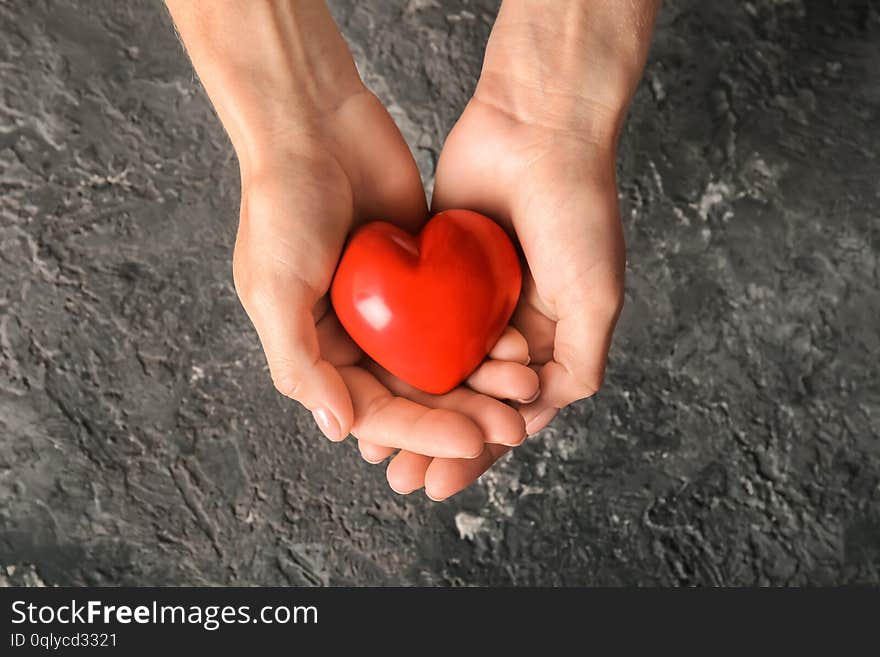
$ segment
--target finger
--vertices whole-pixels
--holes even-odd
[[[424,477],[425,494],[434,501],[442,501],[464,489],[477,480],[486,470],[512,448],[499,445],[487,445],[484,451],[478,458],[469,460],[453,459],[434,459],[428,467]]]
[[[508,361],[528,365],[529,361],[529,346],[524,336],[517,330],[511,326],[507,326],[501,336],[489,353],[487,358]]]
[[[386,477],[391,488],[399,494],[408,494],[424,486],[425,474],[433,458],[407,451],[400,451],[391,461],[386,471]]]
[[[340,369],[340,374],[351,392],[354,412],[354,421],[351,432],[358,439],[384,446],[402,449],[428,455],[455,458],[472,458],[480,454],[484,440],[482,431],[474,422],[463,414],[442,408],[431,408],[405,398],[395,396],[370,373],[359,367],[345,367]]]
[[[364,440],[358,440],[358,448],[365,461],[372,464],[376,464],[380,463],[389,457],[395,452],[394,448],[377,445]]]
[[[521,415],[514,409],[498,400],[462,387],[457,388],[450,392],[442,395],[434,395],[420,391],[391,375],[372,363],[371,371],[390,390],[396,394],[428,407],[454,410],[471,419],[480,429],[485,442],[494,444],[519,445],[525,438],[525,424]]]
[[[499,399],[511,399],[528,403],[535,400],[539,394],[539,379],[535,371],[523,364],[501,360],[487,360],[467,379],[467,383],[474,391]]]
[[[363,353],[350,337],[344,330],[334,312],[330,309],[320,320],[317,325],[317,332],[320,351],[322,357],[336,367],[354,365],[363,358]]]

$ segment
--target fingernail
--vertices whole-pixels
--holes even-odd
[[[530,398],[526,399],[518,400],[523,404],[528,404],[533,402],[539,398],[541,392],[539,388]]]
[[[426,490],[426,496],[433,501],[438,503],[443,501],[443,498],[436,498],[432,496]]]
[[[340,441],[342,437],[340,428],[338,423],[332,414],[325,407],[318,407],[312,413],[316,423],[324,435],[330,440],[334,442]]]
[[[512,443],[501,443],[504,445],[512,448],[520,446],[528,437],[528,432],[524,432],[523,436],[517,441]]]
[[[535,433],[547,423],[551,420],[557,411],[557,409],[550,407],[541,412],[529,421],[526,426],[526,431],[529,436]]]

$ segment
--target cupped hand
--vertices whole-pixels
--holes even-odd
[[[523,117],[475,95],[448,138],[438,164],[432,210],[465,207],[493,217],[517,239],[526,260],[523,293],[512,323],[528,343],[523,352],[540,378],[540,395],[533,402],[517,404],[530,435],[544,428],[562,407],[594,394],[602,384],[612,333],[622,304],[625,261],[624,243],[618,210],[614,165],[617,121],[606,121],[603,109],[595,106],[588,130]],[[511,447],[489,444],[477,459],[431,458],[400,452],[389,465],[388,476],[393,488],[404,492],[424,487],[429,498],[441,500],[467,487]]]
[[[352,432],[367,453],[399,449],[433,457],[472,459],[483,455],[485,443],[515,445],[525,438],[525,424],[520,414],[494,397],[528,398],[537,392],[538,377],[522,363],[506,358],[509,343],[524,342],[513,330],[502,339],[491,357],[471,376],[470,385],[441,396],[425,395],[407,386],[365,358],[340,325],[326,296],[347,236],[361,222],[383,219],[416,233],[428,216],[419,172],[400,133],[378,99],[366,90],[350,96],[331,111],[277,135],[278,146],[242,168],[241,216],[234,256],[234,279],[239,296],[258,333],[276,389],[310,409],[325,436],[337,442]]]
[[[434,209],[459,207],[480,211],[498,220],[520,242],[528,267],[521,301],[510,329],[466,385],[444,396],[425,395],[388,375],[364,357],[340,327],[326,298],[346,237],[359,222],[383,218],[415,232],[426,219],[425,198],[413,159],[385,108],[364,87],[347,47],[324,2],[260,3],[208,3],[166,0],[181,38],[238,155],[242,177],[241,218],[234,258],[235,285],[264,347],[273,380],[280,391],[306,405],[327,437],[339,441],[352,431],[369,461],[381,460],[400,448],[387,472],[393,486],[403,492],[424,486],[430,496],[440,500],[469,484],[506,449],[547,424],[560,407],[594,392],[602,379],[610,337],[622,300],[623,244],[617,213],[613,150],[621,117],[644,63],[658,0],[634,0],[630,2],[550,3],[528,0],[502,3],[487,49],[477,93],[446,143],[437,171]],[[520,399],[519,413],[500,399]]]

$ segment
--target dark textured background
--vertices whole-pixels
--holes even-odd
[[[816,584],[880,582],[880,61],[880,5],[874,0],[667,1],[659,20],[654,49],[621,143],[621,202],[629,250],[628,294],[606,386],[596,398],[575,405],[466,492],[443,504],[392,494],[380,468],[363,464],[352,441],[338,447],[319,437],[308,415],[273,391],[258,344],[234,293],[229,265],[239,192],[235,159],[158,2],[0,2],[0,569],[0,584]],[[428,185],[443,138],[471,92],[496,5],[491,0],[336,1],[332,4],[369,84],[387,102],[416,155]]]

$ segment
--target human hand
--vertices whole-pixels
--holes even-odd
[[[519,240],[527,265],[521,300],[512,322],[526,339],[531,365],[540,375],[540,396],[532,402],[518,405],[530,435],[544,428],[562,407],[595,393],[602,383],[611,337],[622,304],[625,261],[624,243],[618,211],[615,175],[616,143],[623,117],[645,59],[656,2],[614,3],[574,3],[552,7],[524,1],[503,4],[487,49],[482,75],[474,96],[447,139],[438,165],[433,200],[433,211],[462,206],[494,218]],[[431,499],[444,499],[469,485],[510,448],[502,445],[489,445],[479,458],[468,460],[419,457],[400,452],[388,467],[388,477],[395,489],[424,488]]]
[[[525,339],[511,357],[530,363],[540,376],[540,396],[530,403],[518,405],[530,435],[538,431],[550,422],[559,409],[575,400],[592,395],[601,384],[613,328],[622,302],[624,249],[617,209],[613,148],[600,147],[571,134],[558,134],[537,126],[521,123],[477,96],[471,102],[447,140],[438,167],[434,196],[435,210],[466,206],[494,218],[519,239],[526,261],[522,298],[511,322]],[[439,501],[465,488],[510,448],[500,445],[488,445],[478,459],[431,458],[402,451],[388,464],[387,477],[393,489],[406,493],[424,486],[428,497]],[[377,460],[381,455],[360,447],[366,459]]]
[[[277,390],[309,407],[322,431],[332,440],[343,440],[349,432],[374,449],[402,448],[414,453],[465,458],[481,455],[485,443],[518,444],[525,436],[524,421],[512,408],[480,392],[503,396],[531,397],[537,389],[537,376],[521,363],[490,359],[471,377],[471,386],[440,396],[424,396],[381,370],[364,356],[339,325],[326,296],[346,237],[359,222],[380,218],[416,232],[427,217],[424,194],[416,166],[401,135],[380,102],[363,87],[350,56],[327,11],[317,3],[230,3],[168,2],[183,39],[238,153],[242,179],[241,216],[234,257],[234,278],[240,298],[259,335]],[[243,51],[224,41],[232,31],[251,47]],[[504,340],[494,352],[503,359]]]

